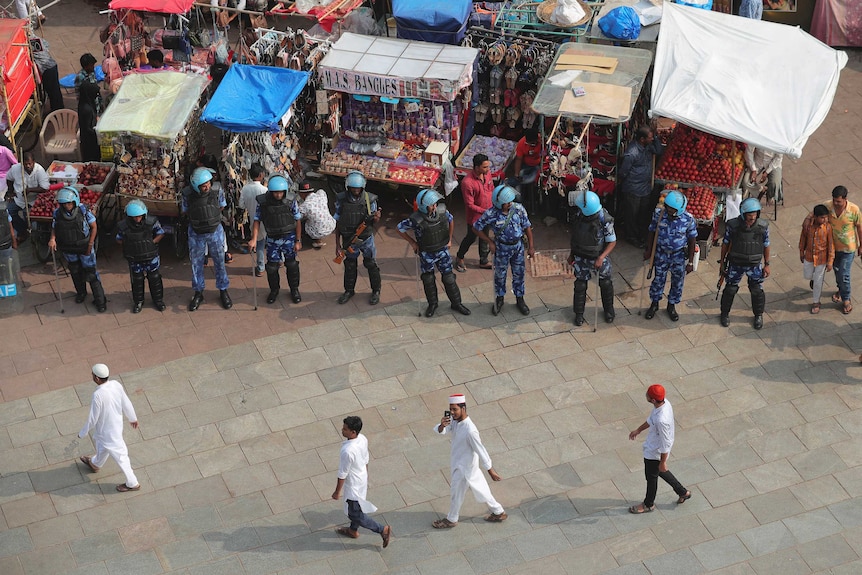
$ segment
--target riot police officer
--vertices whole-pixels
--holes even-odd
[[[295,193],[289,191],[290,183],[284,175],[272,175],[267,184],[267,192],[256,196],[256,208],[252,233],[249,246],[253,253],[256,249],[257,236],[262,222],[266,230],[266,271],[270,292],[267,298],[267,303],[274,303],[280,290],[279,265],[283,261],[285,265],[286,275],[291,294],[291,298],[294,303],[301,303],[301,295],[299,291],[300,277],[300,269],[296,254],[301,248],[302,223]]]
[[[132,313],[141,313],[144,301],[144,279],[147,278],[154,307],[161,312],[165,310],[163,283],[160,271],[160,260],[158,244],[166,234],[156,217],[148,214],[147,206],[140,200],[132,200],[126,207],[126,217],[119,223],[116,241],[121,244],[129,266],[133,304]]]
[[[442,198],[434,189],[422,189],[416,197],[417,211],[397,225],[398,233],[412,246],[420,261],[421,277],[428,305],[424,316],[432,317],[438,307],[438,292],[434,271],[435,265],[441,274],[441,279],[452,309],[464,315],[470,315],[471,311],[462,304],[460,289],[457,285],[451,256],[449,250],[454,229],[454,220],[452,215],[441,202]],[[414,233],[415,239],[408,234],[411,229]]]
[[[770,273],[769,261],[770,249],[768,222],[760,217],[761,205],[757,199],[749,198],[740,203],[740,216],[726,222],[726,226],[721,253],[720,271],[724,276],[726,284],[722,294],[720,324],[726,328],[729,324],[729,314],[742,277],[748,276],[748,286],[751,296],[752,311],[754,315],[753,327],[758,330],[763,327],[763,314],[765,310],[765,294],[762,286],[763,280],[769,277]]]
[[[224,259],[226,235],[221,224],[221,210],[227,206],[223,191],[212,192],[212,183],[213,175],[210,169],[203,167],[195,168],[190,179],[190,185],[182,190],[181,211],[189,216],[189,254],[192,270],[192,284],[194,295],[188,306],[189,311],[196,311],[204,300],[203,291],[205,287],[204,264],[207,254],[212,258],[216,277],[216,286],[220,293],[222,307],[229,310],[232,306],[232,301],[228,293],[229,282]]]
[[[679,317],[675,307],[681,300],[685,276],[692,271],[697,235],[697,223],[694,217],[686,211],[687,199],[681,192],[675,190],[668,193],[664,201],[664,208],[657,208],[654,212],[649,228],[647,246],[652,246],[655,241],[654,278],[650,286],[649,292],[651,303],[645,314],[646,319],[652,319],[657,312],[669,271],[671,276],[671,284],[668,298],[667,313],[672,321],[678,321]],[[649,249],[644,252],[644,260],[650,259]]]
[[[382,283],[379,267],[376,261],[376,249],[374,241],[373,226],[380,220],[381,212],[377,204],[377,196],[366,191],[366,179],[360,171],[351,171],[345,179],[346,192],[339,193],[336,197],[334,218],[337,223],[335,232],[335,244],[336,258],[343,258],[344,270],[344,292],[337,300],[339,304],[344,304],[353,297],[358,274],[358,260],[360,253],[363,257],[363,265],[367,269],[372,292],[369,302],[372,306],[379,303]],[[359,232],[360,224],[364,224],[363,229]]]
[[[56,197],[59,207],[54,211],[51,235],[48,246],[52,251],[59,249],[68,263],[69,271],[76,290],[75,303],[82,303],[86,297],[86,284],[89,282],[94,299],[94,303],[99,313],[106,311],[106,298],[96,266],[96,255],[94,247],[97,235],[97,226],[95,217],[86,205],[80,203],[78,192],[74,187],[66,186],[58,191]]]
[[[494,255],[494,286],[496,298],[492,310],[493,315],[498,315],[502,308],[506,291],[506,282],[507,270],[511,265],[512,275],[512,289],[516,299],[516,306],[523,315],[529,315],[530,310],[524,299],[525,289],[525,247],[524,238],[526,238],[527,252],[531,257],[535,254],[531,223],[524,207],[515,201],[517,193],[510,185],[498,185],[492,193],[492,207],[488,208],[473,225],[477,236],[489,243],[491,251]],[[493,240],[488,236],[486,227],[494,231]]]
[[[571,249],[569,259],[575,275],[573,300],[574,324],[579,327],[583,324],[588,283],[593,273],[597,273],[606,323],[612,323],[615,318],[612,267],[609,255],[616,245],[616,237],[613,218],[602,206],[599,196],[593,192],[588,191],[570,193],[570,204],[575,210],[570,239]]]

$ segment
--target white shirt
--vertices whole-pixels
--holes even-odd
[[[343,495],[345,502],[345,513],[347,513],[346,500],[358,501],[363,511],[369,513],[376,511],[376,507],[366,501],[368,480],[367,471],[367,465],[369,460],[368,443],[367,438],[361,432],[352,440],[345,439],[342,443],[340,453],[340,462],[337,477],[344,480],[343,489]]]
[[[336,226],[335,220],[329,211],[327,192],[319,188],[317,191],[309,194],[299,205],[300,212],[304,223],[303,228],[310,237],[314,239],[320,239],[332,233]]]
[[[253,225],[255,215],[257,208],[256,196],[267,192],[267,188],[260,182],[253,180],[244,185],[240,192],[240,202],[247,214],[250,226]],[[262,239],[266,234],[265,227],[261,220],[258,235],[258,240]]]
[[[14,182],[15,202],[21,210],[25,208],[24,197],[24,190],[28,188],[41,188],[45,190],[49,189],[49,180],[46,172],[40,164],[35,163],[31,173],[27,174],[23,167],[23,163],[19,163],[12,166],[6,174],[6,180]]]
[[[94,441],[101,443],[107,448],[116,447],[126,448],[123,439],[123,414],[131,421],[136,423],[137,419],[133,406],[122,385],[117,380],[110,380],[98,386],[93,395],[88,420],[78,435],[80,439],[85,437],[91,428],[94,432],[93,435]]]
[[[482,443],[478,429],[469,417],[461,421],[452,421],[450,425],[444,428],[439,434],[451,433],[452,437],[450,463],[452,472],[461,471],[465,476],[470,477],[473,471],[479,470],[479,462],[487,470],[492,468],[492,461],[487,451]],[[433,428],[437,431],[439,425]]]
[[[744,155],[746,164],[751,172],[756,172],[762,169],[768,174],[775,170],[781,168],[783,155],[749,145],[746,148]]]
[[[643,455],[644,459],[655,460],[660,460],[663,453],[669,453],[674,442],[674,417],[672,407],[669,401],[665,400],[661,406],[653,409],[647,420],[649,426],[647,436],[643,446]]]

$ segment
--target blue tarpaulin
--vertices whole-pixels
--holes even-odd
[[[279,123],[305,86],[309,78],[309,72],[273,67],[234,64],[229,69],[203,113],[200,119],[226,131],[238,133],[264,131],[275,132],[279,131]]]
[[[396,22],[398,38],[417,40],[434,43],[457,44],[463,39],[469,17],[473,7],[473,0],[423,0],[419,2],[415,0],[392,0],[392,11]]]

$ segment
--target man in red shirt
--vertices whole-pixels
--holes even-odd
[[[463,261],[467,252],[477,238],[473,226],[485,210],[492,206],[492,194],[494,186],[490,171],[491,164],[487,156],[483,154],[477,154],[473,159],[473,170],[464,177],[460,184],[466,212],[467,232],[458,249],[455,268],[459,272],[467,272]],[[479,238],[479,268],[491,270],[492,266],[488,261],[490,250],[490,244]]]
[[[521,185],[528,184],[533,184],[537,179],[540,164],[542,157],[543,147],[538,135],[538,131],[534,128],[530,128],[525,131],[524,136],[518,142],[516,148],[516,156],[514,162],[514,173],[521,181]]]

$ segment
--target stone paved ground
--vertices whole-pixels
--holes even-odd
[[[459,277],[474,315],[417,319],[412,264],[401,244],[384,235],[386,298],[378,310],[357,301],[355,310],[331,305],[340,283],[325,254],[312,254],[302,261],[310,281],[304,305],[252,312],[250,287],[235,279],[236,310],[221,312],[210,303],[195,315],[184,312],[187,269],[171,269],[171,314],[131,316],[120,303],[126,279],[116,257],[106,263],[105,281],[114,297],[108,316],[74,304],[61,317],[47,278],[51,268],[28,268],[29,308],[23,316],[0,320],[4,336],[0,364],[0,574],[180,574],[500,573],[729,574],[861,573],[862,564],[862,369],[856,359],[862,346],[854,315],[844,316],[827,304],[819,316],[810,316],[795,244],[804,211],[840,182],[857,198],[862,185],[861,57],[857,51],[843,76],[832,112],[799,159],[784,166],[788,200],[773,228],[773,278],[767,282],[768,316],[764,330],[753,332],[745,294],[739,298],[729,331],[716,325],[715,266],[708,264],[688,280],[678,325],[661,313],[651,323],[636,315],[639,255],[625,246],[615,253],[620,316],[615,324],[571,330],[571,282],[533,279],[528,288],[533,315],[525,319],[510,306],[497,318],[489,315],[490,279],[476,270]],[[429,527],[448,507],[448,443],[431,432],[451,392],[463,392],[503,481],[491,487],[511,517],[500,526],[482,522],[483,509],[468,496],[458,528],[440,533]],[[128,388],[142,425],[125,433],[143,490],[127,495],[113,490],[122,477],[112,461],[97,476],[86,472],[75,458],[92,450],[90,440],[76,441],[92,391],[87,365],[105,358]],[[372,451],[370,499],[381,508],[377,518],[393,526],[394,540],[385,551],[369,532],[349,542],[332,533],[345,520],[339,503],[330,500],[344,415],[362,415]],[[640,446],[625,437],[648,413],[643,389],[655,381],[665,384],[677,417],[677,440],[670,466],[695,496],[681,507],[665,484],[660,485],[658,512],[636,518],[625,511],[644,494]],[[560,229],[543,230],[544,245],[564,246]],[[82,22],[59,28],[83,38],[91,29]],[[82,45],[67,39],[69,51],[79,53]]]

